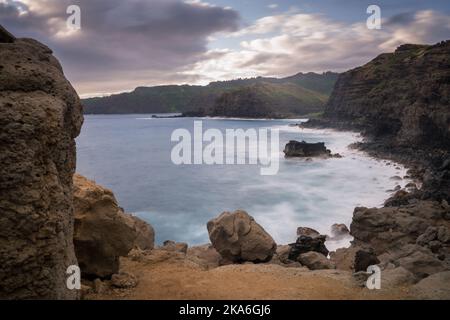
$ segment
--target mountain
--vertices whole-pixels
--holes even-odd
[[[225,81],[213,82],[206,86],[175,85],[148,87],[138,87],[132,92],[113,95],[105,97],[90,98],[82,100],[86,114],[111,114],[134,113],[187,113],[192,112],[197,113],[214,109],[216,102],[223,94],[231,92],[239,92],[239,89],[256,90],[254,94],[263,99],[265,104],[271,105],[272,113],[284,113],[286,110],[293,114],[303,114],[322,111],[326,101],[338,77],[337,73],[327,72],[322,74],[310,73],[301,73],[285,78],[267,78],[263,77]],[[274,109],[280,108],[279,112]]]
[[[376,156],[392,159],[407,164],[411,169],[413,177],[422,181],[422,185],[420,198],[445,199],[450,201],[450,39],[433,45],[424,45],[406,44],[399,47],[395,52],[382,54],[367,64],[341,74],[327,104],[322,118],[312,120],[306,125],[312,127],[336,127],[346,129],[356,129],[363,132],[368,139],[359,147]]]
[[[450,148],[450,41],[445,41],[432,46],[407,44],[401,46],[393,53],[382,54],[364,66],[349,71],[342,74],[336,84],[335,88],[325,109],[325,117],[333,119],[350,120],[375,136],[388,136],[396,145],[435,146],[446,148]]]

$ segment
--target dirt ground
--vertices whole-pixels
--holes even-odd
[[[358,287],[353,280],[350,272],[335,270],[308,271],[303,268],[288,268],[273,264],[258,264],[232,265],[206,270],[188,261],[162,261],[149,263],[137,262],[127,258],[121,261],[121,271],[131,273],[137,276],[139,280],[138,285],[131,289],[114,289],[109,286],[107,281],[103,282],[104,287],[97,293],[86,294],[85,299],[98,299],[102,300],[117,299],[148,300],[188,300],[250,300],[254,299],[269,300],[281,300],[330,299],[334,300],[353,299],[408,299],[410,296],[407,288],[372,290],[365,288]]]

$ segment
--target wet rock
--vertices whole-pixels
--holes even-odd
[[[82,108],[78,95],[65,77],[61,66],[48,47],[32,39],[15,39],[3,29],[0,32],[0,213],[0,299],[79,299],[78,290],[69,290],[66,285],[66,271],[69,266],[77,264],[73,246],[73,223],[72,178],[76,162],[75,139],[78,135],[83,121]]]
[[[326,148],[324,143],[308,143],[304,141],[300,142],[293,140],[285,146],[284,152],[286,157],[321,157],[319,156],[330,157],[332,152]]]
[[[218,217],[208,222],[207,226],[211,242],[214,247],[224,259],[234,262],[265,262],[270,260],[274,254],[277,248],[276,244],[270,235],[249,215],[244,211],[238,210],[233,213],[225,212]]]
[[[335,269],[335,266],[333,262],[328,259],[327,258],[327,257],[320,253],[311,251],[311,252],[304,253],[298,256],[297,261],[311,270],[331,269]]]

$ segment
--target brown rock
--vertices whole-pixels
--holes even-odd
[[[276,251],[276,244],[270,235],[249,215],[244,211],[237,210],[233,213],[227,212],[222,213],[219,217],[208,222],[207,226],[211,242],[214,247],[224,259],[236,262],[243,262],[247,261],[254,262],[265,262],[270,260]]]
[[[134,246],[144,250],[154,248],[154,232],[152,227],[138,218],[124,213],[123,209],[119,207],[112,192],[79,175],[74,175],[74,182],[75,227],[74,240],[76,253],[82,273],[87,276],[94,276],[104,278],[118,272],[119,268],[119,256],[126,256]]]
[[[127,289],[128,288],[132,288],[136,287],[138,283],[138,279],[135,275],[128,273],[121,273],[117,274],[114,274],[111,279],[111,283],[114,287],[119,288]]]
[[[164,242],[162,247],[160,247],[161,250],[172,251],[180,252],[186,254],[188,249],[188,245],[185,243],[179,243],[172,241],[169,240]]]
[[[0,41],[0,231],[0,299],[75,299],[79,297],[77,290],[69,291],[66,286],[66,271],[69,266],[77,264],[72,241],[73,231],[72,178],[75,167],[75,139],[78,135],[83,121],[82,108],[78,95],[66,79],[60,65],[49,48],[36,41],[29,39],[17,39],[13,41]]]
[[[311,252],[304,253],[302,254],[298,257],[298,261],[303,265],[307,267],[311,270],[331,269],[335,269],[335,266],[333,262],[328,259],[327,258],[327,257],[320,253],[311,251]]]

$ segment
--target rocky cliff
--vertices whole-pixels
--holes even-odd
[[[78,297],[78,292],[66,289],[66,271],[69,266],[77,264],[73,244],[73,220],[72,177],[75,170],[75,139],[78,135],[83,121],[82,109],[78,95],[64,76],[61,66],[53,56],[50,49],[34,40],[26,39],[12,39],[12,41],[0,41],[0,241],[0,299],[73,299]]]
[[[330,126],[360,130],[371,139],[362,148],[379,156],[390,157],[402,162],[413,163],[420,166],[424,183],[424,198],[450,199],[450,45],[450,41],[445,41],[434,45],[416,45],[406,44],[399,47],[395,52],[382,54],[367,64],[344,73],[340,75],[325,110],[323,119],[311,121],[310,125]]]

